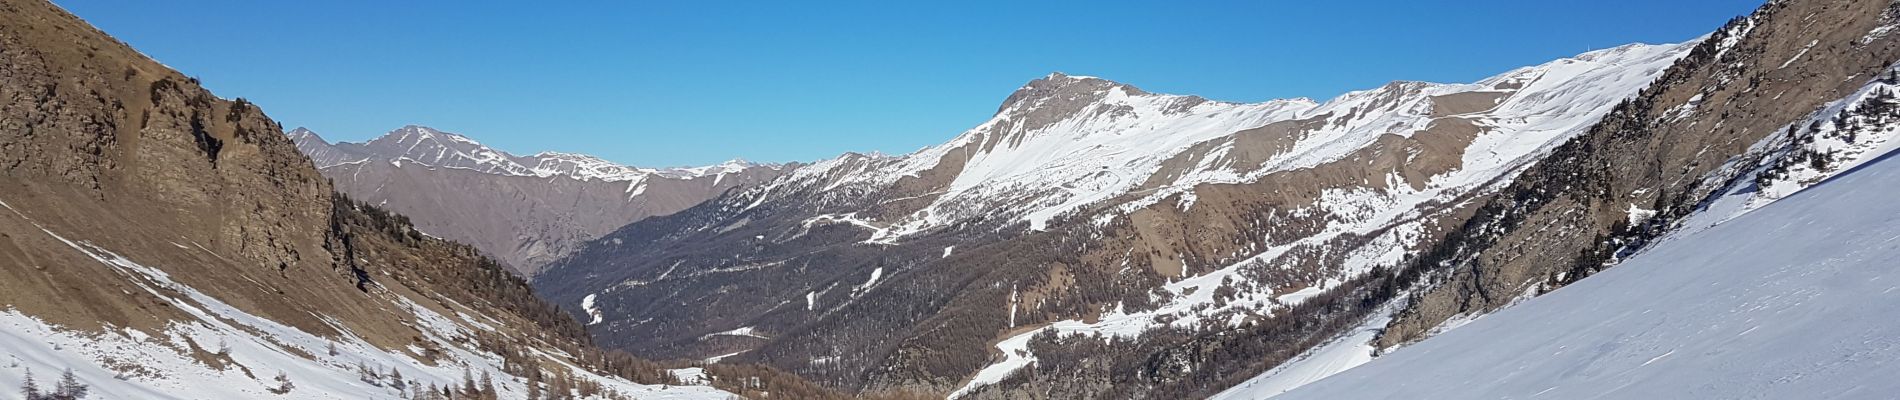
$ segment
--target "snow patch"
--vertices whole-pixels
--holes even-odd
[[[769,337],[756,333],[754,327],[750,326],[746,326],[726,331],[717,332],[701,336],[701,340],[717,336],[733,336],[750,337],[764,339],[769,339]]]
[[[603,314],[596,306],[595,302],[597,298],[597,294],[589,294],[583,298],[581,305],[582,309],[592,318],[586,325],[592,325],[597,324],[603,321]]]

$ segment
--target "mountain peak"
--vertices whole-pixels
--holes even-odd
[[[286,132],[286,136],[290,137],[295,142],[299,142],[299,143],[313,140],[320,143],[327,144],[329,143],[315,132],[305,127],[298,127]]]
[[[1060,72],[1053,72],[1048,75],[1028,82],[1009,96],[996,111],[998,115],[1013,108],[1026,109],[1040,106],[1046,103],[1074,104],[1095,102],[1107,97],[1111,90],[1118,89],[1129,95],[1144,95],[1148,93],[1133,86],[1092,76],[1070,75]]]
[[[396,138],[398,142],[410,142],[416,140],[435,140],[446,139],[461,143],[479,146],[481,144],[464,136],[422,125],[410,124],[384,134],[383,138]]]

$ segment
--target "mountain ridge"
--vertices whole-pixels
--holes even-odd
[[[1393,83],[1320,102],[1295,99],[1242,104],[1150,92],[1099,78],[1051,74],[1017,88],[992,118],[944,143],[901,156],[875,157],[851,154],[813,163],[770,182],[736,191],[674,215],[636,222],[551,265],[535,282],[558,304],[587,304],[591,330],[607,345],[681,357],[722,356],[766,362],[826,384],[869,391],[897,390],[993,397],[1017,388],[988,389],[1031,365],[997,343],[1031,343],[1038,334],[1089,334],[1160,343],[1219,325],[1207,321],[1258,321],[1404,258],[1405,253],[1441,234],[1479,199],[1550,147],[1587,127],[1621,99],[1643,88],[1694,43],[1625,46],[1521,68],[1470,84]],[[860,347],[870,332],[897,332],[903,339],[873,348]],[[761,337],[706,336],[747,327]],[[903,304],[901,312],[874,307]]]
[[[596,399],[654,396],[713,399],[750,391],[731,384],[731,393],[704,385],[683,386],[658,364],[594,347],[578,323],[536,296],[527,283],[467,246],[420,235],[400,216],[340,195],[263,110],[243,99],[218,98],[192,78],[161,65],[48,1],[0,0],[0,91],[7,100],[0,115],[0,239],[0,359],[0,383],[11,397],[33,373],[46,382],[66,371],[99,398],[396,398],[453,386],[459,397],[516,398],[543,391]],[[708,372],[728,380],[773,379],[767,369],[741,373],[722,367]],[[795,383],[770,390],[802,391]]]
[[[756,164],[738,160],[708,166],[659,169],[627,166],[584,154],[546,151],[522,157],[483,144],[466,136],[411,124],[365,142],[327,142],[318,133],[300,127],[287,134],[343,192],[411,217],[421,231],[476,246],[524,276],[532,276],[543,263],[566,254],[581,243],[636,220],[675,212],[736,187],[742,187],[782,174],[798,165]]]
[[[309,128],[299,127],[287,132],[294,141],[309,147],[306,153],[327,153],[323,146],[333,147],[345,154],[318,159],[319,168],[372,160],[387,161],[406,160],[436,167],[460,168],[498,174],[543,177],[560,176],[583,180],[626,181],[641,179],[648,175],[687,179],[711,175],[735,173],[755,167],[782,169],[788,164],[760,164],[737,158],[714,165],[658,168],[637,167],[613,162],[589,154],[557,151],[542,151],[524,156],[493,148],[465,135],[438,130],[427,126],[410,124],[363,142],[330,142]],[[437,156],[426,156],[432,150],[437,151]],[[393,151],[398,147],[405,147],[403,151]],[[450,143],[444,143],[439,138],[446,138]],[[426,141],[431,147],[422,147]]]

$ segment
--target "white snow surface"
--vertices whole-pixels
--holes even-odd
[[[1391,319],[1383,314],[1355,328],[1349,334],[1316,348],[1301,356],[1214,396],[1208,400],[1245,400],[1271,397],[1372,361],[1374,348],[1370,343]]]
[[[1284,395],[1290,399],[1550,398],[1887,398],[1900,389],[1900,331],[1900,268],[1900,210],[1900,202],[1892,201],[1900,184],[1900,162],[1881,159],[1725,223],[1672,238],[1597,275]]]
[[[604,318],[602,313],[597,307],[596,302],[597,294],[589,294],[583,298],[581,305],[582,308],[591,318],[587,325],[593,325],[602,322]]]
[[[747,326],[725,331],[717,332],[701,336],[701,340],[715,336],[734,336],[751,337],[765,339],[769,339],[769,337],[756,333],[756,329],[751,326]]]
[[[1008,377],[1017,370],[1035,363],[1037,359],[1027,348],[1032,335],[1025,334],[1010,337],[1000,342],[995,346],[1005,355],[1005,360],[991,365],[981,370],[971,378],[970,382],[949,394],[946,399],[954,399],[962,396],[977,388],[999,382]]]
[[[690,368],[672,369],[668,371],[674,378],[683,384],[694,385],[706,384],[708,380],[703,367],[688,367]]]
[[[884,268],[880,266],[874,269],[868,278],[866,282],[853,288],[853,293],[861,293],[867,291],[875,285],[881,278],[884,272]]]

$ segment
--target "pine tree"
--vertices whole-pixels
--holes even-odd
[[[398,368],[392,368],[390,377],[391,383],[391,387],[398,389],[400,391],[405,389],[407,385]]]
[[[279,394],[279,395],[288,393],[294,389],[294,385],[288,377],[286,372],[280,371],[278,375],[274,378],[280,385],[276,388],[269,389],[269,391],[275,394]]]
[[[527,382],[527,400],[541,400],[542,396],[540,371],[539,368],[530,368],[527,372],[528,381]]]
[[[460,391],[463,398],[476,398],[479,392],[470,370],[466,368],[464,370],[464,379]]]
[[[62,400],[73,400],[82,399],[86,397],[89,391],[88,387],[78,381],[70,368],[64,372],[52,397],[53,399]]]
[[[359,374],[359,380],[372,385],[380,387],[381,385],[380,380],[381,378],[364,363],[360,361],[357,367]]]
[[[489,372],[485,371],[483,372],[481,380],[481,388],[482,398],[490,400],[498,400],[498,393]]]
[[[555,400],[567,400],[572,399],[573,390],[571,382],[566,375],[555,376],[551,383],[550,392],[548,398]]]
[[[27,369],[25,376],[25,381],[23,385],[23,394],[25,400],[43,400],[44,398],[33,377],[30,369]]]

